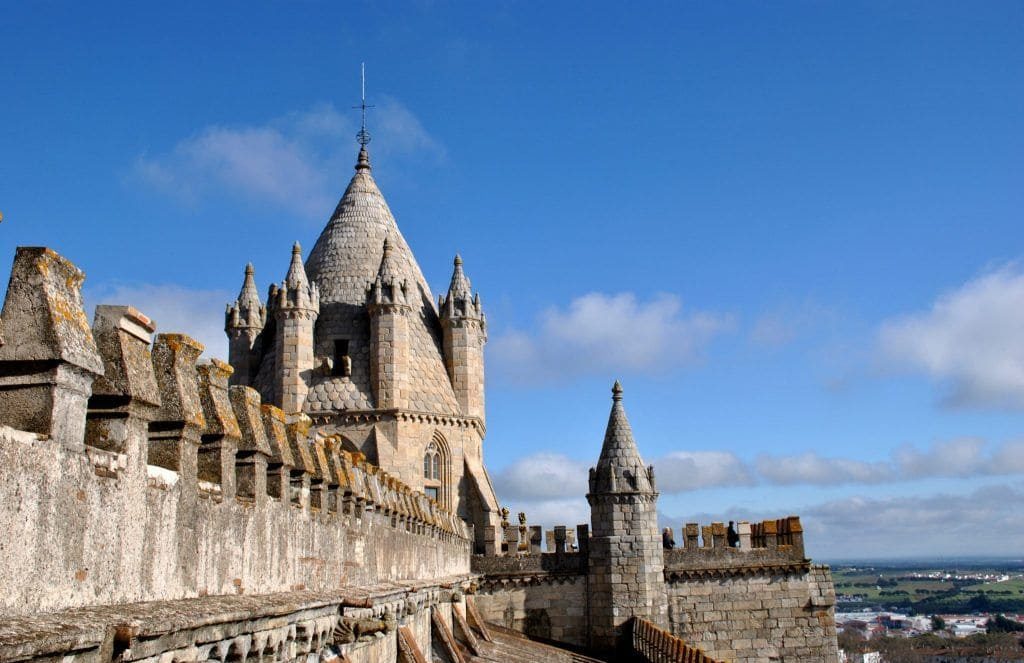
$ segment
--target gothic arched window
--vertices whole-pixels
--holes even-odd
[[[440,480],[440,452],[436,443],[432,441],[428,446],[424,458],[424,478],[430,480]]]
[[[448,456],[447,445],[439,433],[435,433],[433,438],[428,444],[424,453],[423,462],[424,493],[442,505],[448,508],[448,492],[447,488]]]

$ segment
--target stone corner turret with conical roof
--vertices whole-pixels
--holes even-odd
[[[302,251],[299,243],[295,242],[292,249],[290,264],[285,279],[281,284],[271,287],[270,296],[271,309],[276,323],[275,344],[275,403],[288,414],[302,412],[312,379],[314,364],[314,326],[319,313],[320,301],[318,286],[308,279],[302,259]]]
[[[462,258],[457,254],[454,260],[453,274],[447,294],[439,297],[440,320],[443,330],[443,345],[446,367],[457,399],[464,414],[485,421],[484,364],[484,348],[487,339],[486,322],[479,293],[473,295],[470,281],[464,272]]]
[[[409,327],[408,282],[402,276],[389,238],[385,237],[382,248],[382,255],[375,280],[367,287],[367,309],[370,320],[370,375],[374,398],[379,408],[396,409],[408,407],[410,338]]]
[[[596,650],[609,651],[620,645],[626,623],[634,616],[644,618],[662,627],[667,626],[668,614],[664,575],[664,557],[657,519],[657,496],[653,468],[643,465],[623,404],[623,388],[617,380],[613,388],[613,403],[598,464],[590,470],[588,500],[590,504],[592,537],[589,544],[589,581],[592,593],[590,604],[591,644]]]
[[[254,266],[249,262],[245,268],[243,284],[236,301],[227,305],[225,316],[225,331],[229,340],[229,363],[235,368],[231,378],[231,384],[249,385],[253,366],[259,352],[258,339],[267,322],[267,310],[259,296],[254,277]]]

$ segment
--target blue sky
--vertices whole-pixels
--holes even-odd
[[[642,453],[659,471],[665,524],[802,514],[815,557],[1024,553],[1024,232],[1024,4],[1008,2],[948,3],[453,3],[181,3],[175,7],[133,4],[25,3],[4,7],[0,24],[0,201],[4,280],[14,245],[51,245],[85,269],[88,301],[132,301],[166,330],[188,330],[223,355],[222,311],[239,287],[244,263],[253,261],[261,290],[284,275],[293,240],[310,249],[352,173],[359,63],[366,61],[374,173],[435,292],[447,285],[453,253],[460,252],[490,318],[487,460],[503,501],[545,523],[585,521],[585,469],[599,451],[615,377],[626,385],[626,404]]]

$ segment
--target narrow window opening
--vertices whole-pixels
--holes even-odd
[[[349,339],[334,339],[334,357],[332,375],[337,376],[346,376],[350,375],[351,369],[351,360],[349,354]]]

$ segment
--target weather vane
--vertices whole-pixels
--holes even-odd
[[[361,109],[361,128],[357,135],[357,140],[360,145],[364,147],[370,142],[371,137],[366,127],[366,112],[368,108],[372,108],[375,106],[366,104],[365,85],[365,63],[361,63],[361,104],[352,108]]]

